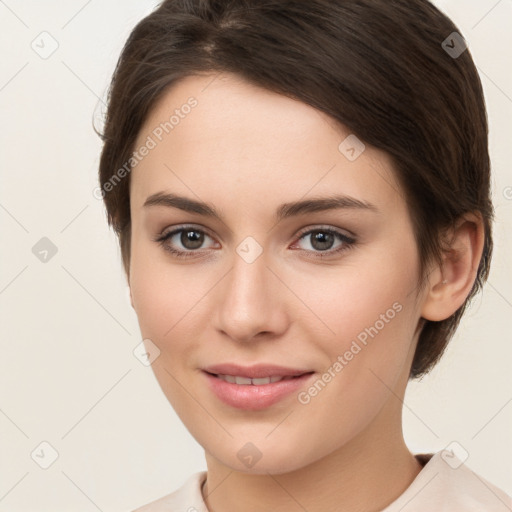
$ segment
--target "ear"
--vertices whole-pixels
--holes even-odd
[[[429,275],[429,283],[422,309],[421,316],[427,320],[436,321],[441,321],[449,317],[461,307],[469,294],[475,281],[484,245],[484,230],[482,218],[479,213],[467,213],[458,220],[454,228],[450,229],[447,234],[447,246],[444,252],[442,265],[436,265]]]

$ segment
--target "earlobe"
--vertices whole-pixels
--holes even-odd
[[[476,278],[484,243],[484,231],[482,219],[480,214],[468,213],[461,218],[449,233],[450,237],[447,242],[447,246],[443,255],[443,262],[441,266],[436,266],[430,274],[428,288],[423,305],[421,315],[425,319],[433,321],[441,321],[447,319],[463,305],[472,288]]]

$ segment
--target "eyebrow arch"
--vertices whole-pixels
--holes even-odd
[[[378,208],[372,203],[344,195],[315,198],[293,202],[285,203],[278,207],[275,214],[275,220],[278,222],[286,218],[316,212],[338,209],[354,209],[371,211],[377,213],[379,212]],[[158,192],[149,196],[144,203],[143,207],[158,206],[162,206],[180,209],[187,212],[194,213],[207,217],[214,218],[224,223],[221,215],[212,205],[182,196],[170,193]]]

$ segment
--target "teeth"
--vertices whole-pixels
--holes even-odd
[[[251,379],[249,378],[236,376],[235,378],[235,382],[236,384],[247,385],[251,384]]]
[[[239,376],[235,376],[218,374],[217,377],[227,382],[231,383],[235,383],[239,385],[263,385],[280,381],[281,380],[287,380],[293,378],[293,376],[285,376],[287,377],[280,376],[276,376],[260,378],[250,378]]]

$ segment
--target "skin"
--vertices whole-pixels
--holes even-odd
[[[237,76],[226,74],[189,76],[169,89],[150,113],[135,145],[138,149],[157,126],[194,96],[199,103],[133,168],[130,179],[132,235],[128,280],[143,339],[149,339],[161,350],[152,367],[161,388],[187,428],[205,450],[208,474],[202,493],[209,511],[226,512],[266,510],[317,512],[321,510],[380,511],[403,493],[422,468],[405,444],[402,431],[402,403],[422,318],[437,320],[449,317],[463,302],[471,288],[483,245],[482,227],[477,215],[467,215],[453,232],[452,252],[446,254],[443,266],[431,265],[427,287],[418,289],[419,258],[408,211],[388,155],[368,145],[356,161],[349,161],[337,148],[351,132],[308,105],[249,84]],[[219,401],[206,385],[201,367],[226,362],[242,364],[266,363],[315,370],[315,381],[350,347],[353,340],[397,303],[402,308],[308,404],[300,404],[295,393],[261,412],[235,409]],[[329,196],[336,192],[373,204],[377,211],[351,208],[315,212],[275,221],[274,212],[282,203]],[[173,193],[209,203],[221,213],[223,221],[161,205],[143,206],[148,197],[158,192]],[[193,257],[178,259],[154,239],[174,226],[191,225],[206,232],[202,246],[194,250],[182,245],[179,234],[167,243],[179,250],[193,252]],[[335,236],[329,257],[322,259],[313,256],[322,252],[305,230],[330,227],[357,240],[340,253],[332,252],[344,243]],[[262,254],[250,264],[236,252],[238,245],[249,235],[261,246]],[[249,441],[263,454],[251,469],[241,462],[236,454]]]

